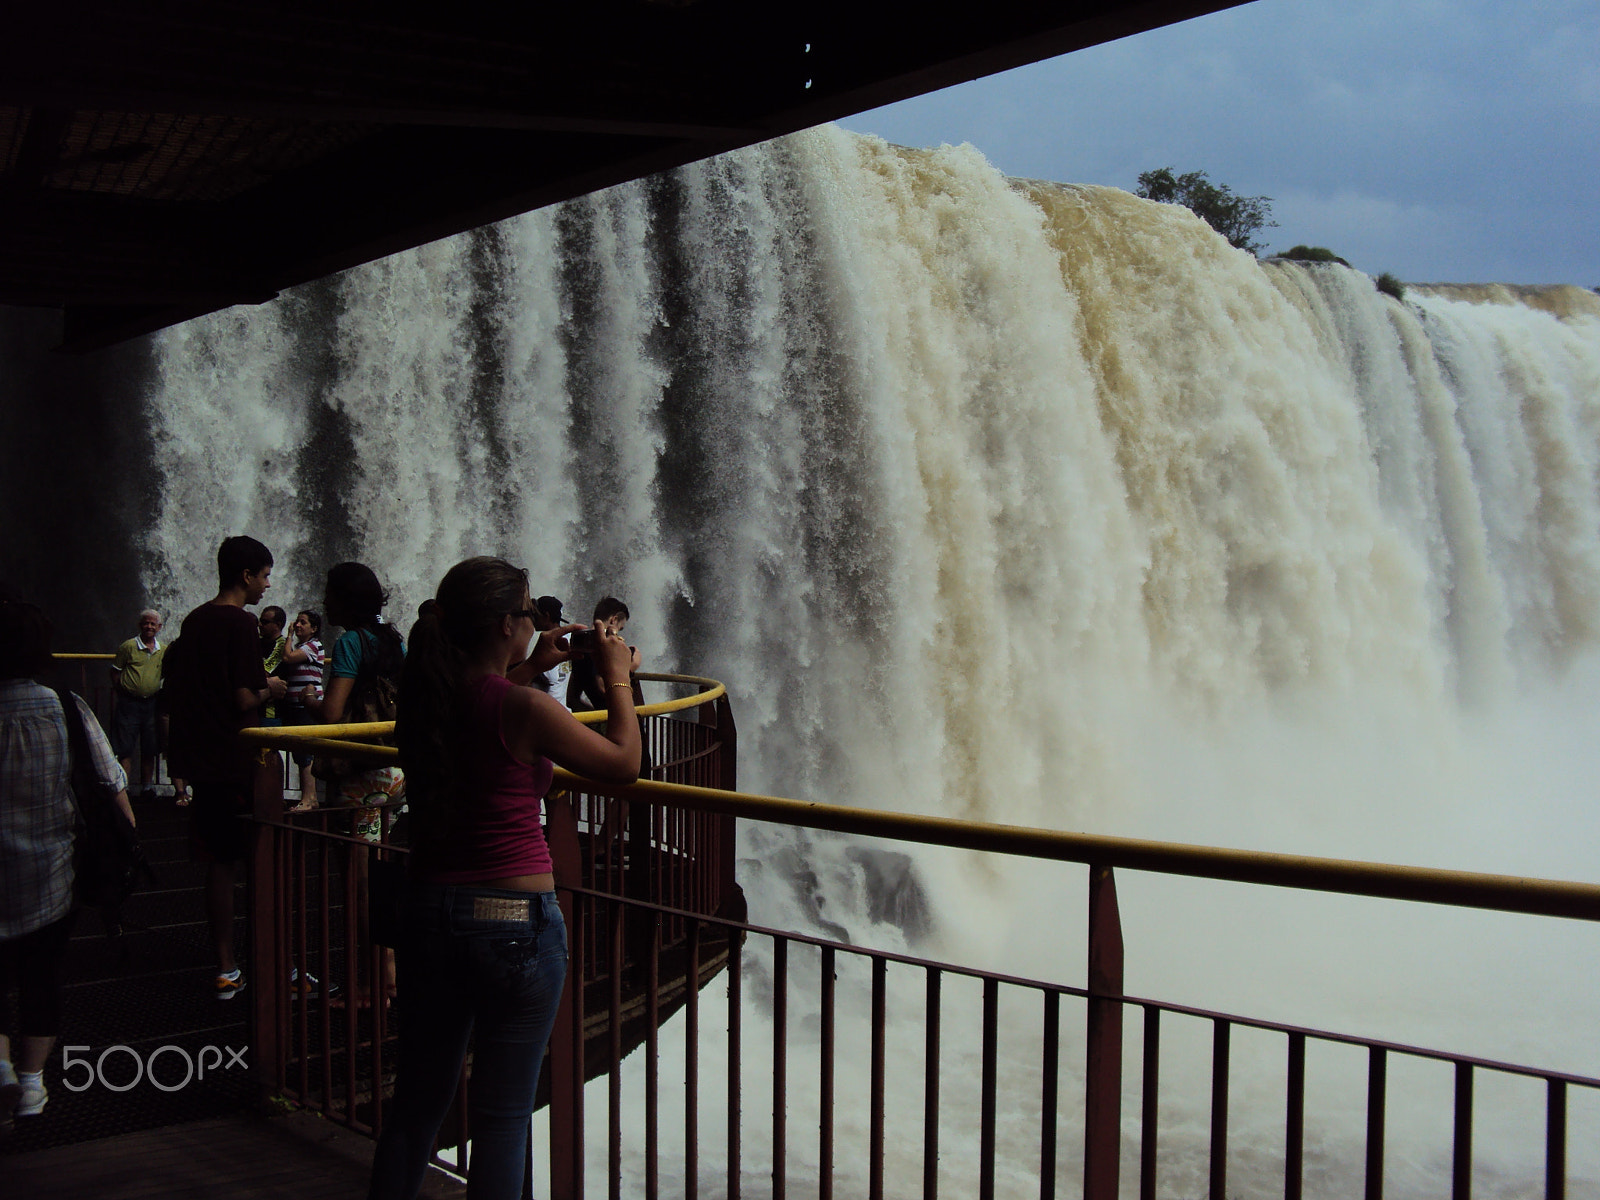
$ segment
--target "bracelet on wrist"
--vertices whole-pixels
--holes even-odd
[[[607,684],[607,690],[614,688],[622,688],[627,690],[631,693],[632,686],[630,682],[615,682]]]

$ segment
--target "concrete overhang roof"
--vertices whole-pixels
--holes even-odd
[[[47,0],[11,10],[0,30],[0,303],[64,309],[64,349],[89,350],[237,303],[259,303],[293,285],[495,220],[914,95],[1221,9],[1243,0],[1092,0],[1080,3],[891,3],[859,0],[591,0],[563,6],[545,3],[394,6],[180,0]]]

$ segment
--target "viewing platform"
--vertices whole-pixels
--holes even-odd
[[[1212,1200],[1236,1195],[1238,1154],[1267,1155],[1285,1197],[1308,1195],[1308,1167],[1325,1171],[1330,1087],[1346,1088],[1337,1102],[1364,1113],[1347,1176],[1376,1200],[1396,1165],[1391,1098],[1412,1064],[1433,1064],[1452,1081],[1438,1100],[1438,1151],[1452,1196],[1466,1200],[1487,1168],[1474,1142],[1515,1080],[1538,1090],[1537,1172],[1516,1183],[1520,1194],[1587,1196],[1599,1177],[1590,1163],[1600,1140],[1600,1078],[1552,1066],[1507,1062],[1128,994],[1117,878],[1152,873],[1522,915],[1528,922],[1600,922],[1600,886],[1131,840],[855,809],[660,780],[603,788],[559,772],[550,818],[572,955],[567,995],[551,1041],[545,1114],[535,1118],[533,1195],[785,1196],[790,1186],[819,1196],[1076,1195],[1112,1200],[1127,1180],[1143,1200],[1165,1195],[1164,1172],[1193,1172],[1194,1147],[1174,1166],[1176,1135],[1163,1128],[1163,1112],[1199,1085],[1212,1115],[1200,1152]],[[29,1147],[26,1131],[0,1152],[13,1179],[50,1181],[53,1196],[188,1195],[223,1187],[242,1195],[300,1193],[299,1170],[347,1181],[307,1195],[359,1192],[365,1142],[382,1124],[400,1008],[339,1003],[381,970],[383,867],[404,857],[401,838],[374,845],[338,831],[337,811],[284,816],[281,765],[269,763],[258,789],[249,928],[252,989],[239,999],[241,1027],[250,1044],[250,1085],[215,1099],[222,1111],[69,1146]],[[1028,978],[749,924],[732,881],[734,819],[1089,867],[1083,985]],[[709,773],[735,753],[732,710],[721,696],[646,718],[656,773]],[[1278,1130],[1270,1146],[1244,1145],[1230,1119],[1235,1088],[1261,1096],[1263,1071],[1277,1074]],[[471,1166],[464,1109],[456,1108],[438,1142],[436,1195],[448,1195]],[[1364,1084],[1308,1083],[1318,1054],[1357,1055]],[[1171,1070],[1173,1047],[1202,1030],[1209,1050],[1206,1079]],[[1001,1050],[1020,1039],[1030,1047],[1031,1116],[1015,1111],[1017,1062]],[[369,933],[359,919],[352,856],[367,856],[375,904]],[[887,1175],[891,1141],[898,1161],[919,1153],[906,1128],[920,1129],[920,1175]],[[80,1037],[97,1054],[122,1037],[111,1017]],[[297,997],[286,984],[297,969],[340,986]],[[97,1099],[53,1090],[49,1121]],[[1031,1149],[1017,1143],[1018,1121],[1035,1123]]]

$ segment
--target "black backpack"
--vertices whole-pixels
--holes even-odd
[[[75,905],[101,909],[108,932],[120,931],[120,908],[139,886],[155,884],[155,874],[146,859],[135,828],[115,802],[116,790],[96,777],[82,717],[74,694],[59,688],[55,691],[61,703],[68,734],[71,788],[78,812],[73,855]]]

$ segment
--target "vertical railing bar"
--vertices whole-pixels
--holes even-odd
[[[296,930],[298,941],[296,962],[302,975],[309,974],[310,961],[307,917],[308,901],[308,882],[306,872],[306,849],[308,840],[298,829],[292,836],[294,877],[298,887],[298,899]],[[307,1104],[310,1084],[309,1071],[311,1057],[309,1011],[312,1001],[308,994],[302,1001],[298,1029],[299,1061],[298,1065],[299,1103]],[[328,1012],[326,990],[319,980],[317,991],[317,1001],[324,1026]],[[303,977],[300,982],[304,986],[307,982]]]
[[[1547,1093],[1546,1174],[1545,1200],[1564,1200],[1566,1180],[1567,1084],[1563,1080],[1549,1079]]]
[[[684,1194],[687,1200],[698,1200],[698,1054],[699,994],[698,986],[701,927],[699,921],[689,923],[688,936],[685,1012],[685,1042],[686,1060],[685,1083],[685,1168]]]
[[[729,1042],[728,1065],[728,1179],[727,1190],[728,1200],[738,1200],[741,1193],[742,1059],[742,932],[731,927],[724,927],[729,944],[727,953]]]
[[[1382,1200],[1384,1185],[1383,1179],[1385,1127],[1387,1051],[1380,1047],[1369,1047],[1369,1063],[1365,1195],[1366,1200]]]
[[[279,1001],[274,1012],[274,1023],[277,1027],[273,1081],[275,1088],[287,1094],[294,1090],[289,1075],[295,1036],[300,1020],[295,1002],[299,990],[289,984],[289,964],[295,961],[294,941],[296,913],[293,901],[295,844],[292,830],[275,830],[272,859],[274,935],[272,941],[276,958],[272,967],[276,976]]]
[[[887,960],[874,955],[873,966],[871,1008],[871,1084],[869,1130],[869,1200],[882,1200],[883,1196],[885,1063],[885,1037]]]
[[[831,945],[821,948],[820,963],[820,1022],[819,1041],[820,1069],[818,1200],[832,1200],[833,1182],[835,994],[835,950]]]
[[[1301,1200],[1303,1189],[1304,1121],[1306,1055],[1306,1036],[1302,1033],[1290,1033],[1288,1037],[1288,1062],[1286,1088],[1285,1169],[1285,1200]]]
[[[325,841],[320,846],[320,869],[319,906],[321,933],[320,967],[325,995],[332,983],[331,947],[332,931],[331,904],[333,846]],[[332,1041],[333,1011],[330,1006],[324,1010],[324,1018],[321,1023],[322,1085],[320,1110],[331,1117],[334,1109],[334,1088],[332,1064]],[[324,814],[319,821],[322,830],[327,831],[328,817]],[[353,999],[347,995],[345,1003],[352,1003]]]
[[[1231,1023],[1221,1018],[1214,1019],[1210,1141],[1210,1200],[1226,1200],[1230,1050]]]
[[[645,1169],[646,1173],[646,1200],[659,1200],[659,1017],[661,934],[661,922],[659,914],[652,916],[652,942],[647,966],[646,1087]]]
[[[778,937],[774,939],[773,1047],[772,1124],[772,1200],[784,1200],[786,1193],[786,1136],[787,1096],[786,1087],[788,938]]]
[[[1452,1190],[1452,1200],[1470,1200],[1471,1194],[1474,1078],[1472,1064],[1459,1062],[1455,1066],[1455,1097]]]
[[[585,1062],[585,1021],[591,962],[598,959],[597,948],[589,935],[592,914],[599,906],[594,896],[569,893],[575,937],[570,941],[568,1027],[566,1034],[572,1061],[567,1071],[567,1095],[562,1097],[568,1109],[563,1121],[570,1121],[571,1132],[567,1144],[552,1147],[552,1158],[559,1153],[563,1159],[561,1171],[564,1185],[570,1189],[570,1195],[581,1199],[585,1192],[586,1107],[584,1102]],[[569,794],[574,834],[578,814],[583,811],[584,797]],[[591,822],[588,835],[591,845],[596,839],[596,830]],[[592,803],[587,811],[593,816]]]
[[[1040,1200],[1053,1200],[1056,1192],[1057,1124],[1059,1089],[1059,1037],[1060,993],[1046,989],[1044,996],[1040,1142]]]
[[[383,1100],[382,1095],[383,1069],[383,1046],[386,1035],[388,1011],[390,1002],[384,968],[389,951],[372,936],[369,907],[368,922],[370,945],[369,967],[372,1004],[372,1024],[371,1083],[372,1105],[371,1136],[376,1140],[382,1133]],[[380,849],[386,842],[388,826],[385,817],[379,817]],[[381,858],[378,850],[369,852],[369,868]],[[371,879],[369,872],[369,906]]]
[[[1146,1005],[1144,1013],[1141,1111],[1140,1200],[1155,1200],[1158,1174],[1159,1092],[1160,1082],[1160,1030],[1161,1010],[1152,1005]]]
[[[661,849],[664,845],[667,815],[665,808],[660,806],[651,806],[650,832],[651,844],[658,860],[665,859]],[[664,870],[653,871],[650,883],[650,899],[655,903],[665,905],[665,894],[663,890],[666,874]],[[669,943],[676,940],[669,923],[665,940]]]
[[[358,908],[359,904],[357,863],[365,853],[364,848],[349,843],[345,884],[345,958],[347,978],[345,1016],[345,1099],[343,1119],[347,1127],[354,1124],[357,1087],[355,1061],[358,1041],[359,995],[358,979],[360,957]]]
[[[998,980],[985,979],[983,992],[980,1123],[979,1200],[993,1200],[995,1192],[996,1115],[998,1019]]]
[[[293,833],[283,829],[274,835],[272,863],[274,895],[273,911],[274,931],[283,930],[284,936],[271,938],[277,959],[272,964],[277,986],[276,992],[279,1002],[275,1007],[274,1020],[279,1035],[275,1038],[274,1085],[286,1091],[288,1087],[288,1070],[294,1025],[296,1021],[294,1003],[298,990],[288,985],[288,962],[293,960],[292,901],[293,851]]]
[[[1114,872],[1107,864],[1089,864],[1088,940],[1087,945],[1087,1000],[1085,1013],[1084,1126],[1083,1192],[1085,1200],[1116,1200],[1120,1194],[1121,1120],[1123,1073],[1123,1012],[1124,948]]]
[[[624,921],[624,908],[621,900],[612,900],[609,905],[611,916],[609,956],[608,1055],[608,1155],[610,1200],[621,1200],[622,1085],[621,1072],[622,1048],[622,992]]]
[[[925,1016],[926,1025],[924,1074],[925,1079],[923,1176],[923,1200],[936,1200],[938,1189],[940,1086],[941,985],[942,973],[938,968],[930,966],[927,970]]]

